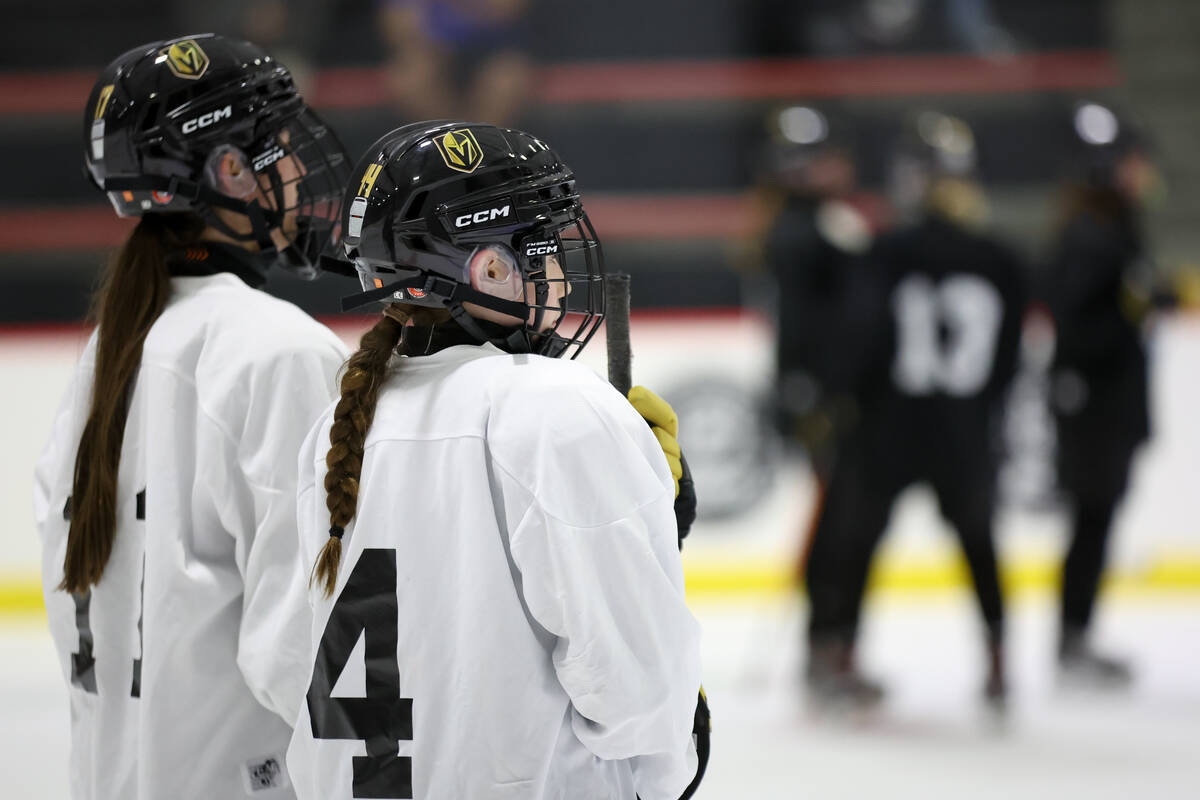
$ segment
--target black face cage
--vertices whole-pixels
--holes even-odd
[[[536,185],[519,188],[507,195],[491,191],[468,196],[438,210],[443,229],[454,230],[450,222],[458,212],[490,203],[494,206],[510,201],[520,219],[538,218],[537,226],[516,231],[508,242],[514,252],[527,286],[532,285],[533,297],[525,296],[525,324],[504,338],[490,341],[511,352],[531,352],[552,357],[576,358],[602,323],[605,309],[604,264],[600,243],[582,206],[573,175],[563,167],[558,172],[542,177]],[[452,240],[459,247],[485,244],[493,240],[486,230],[455,235]],[[480,339],[479,329],[461,312],[461,304],[451,302],[450,306],[460,323]]]
[[[278,252],[280,265],[307,278],[317,277],[316,264],[320,255],[334,243],[342,193],[349,178],[349,165],[343,149],[333,132],[311,109],[301,106],[298,112],[286,119],[256,143],[246,155],[269,207],[263,210],[262,215],[270,228],[279,228],[288,244]],[[252,210],[248,215],[255,227],[255,238],[262,238]]]
[[[543,229],[514,243],[527,284],[533,284],[534,302],[527,302],[531,314],[521,331],[526,351],[553,357],[576,358],[593,336],[605,317],[604,261],[600,243],[585,213],[558,229]],[[561,277],[548,260],[557,257]]]

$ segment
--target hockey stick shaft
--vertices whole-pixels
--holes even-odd
[[[605,316],[608,380],[623,396],[627,396],[632,385],[632,356],[630,338],[630,275],[621,273],[607,275],[605,282]]]

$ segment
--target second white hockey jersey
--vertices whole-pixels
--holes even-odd
[[[286,598],[305,593],[305,577],[295,551],[296,454],[308,430],[333,395],[335,376],[346,352],[340,340],[297,308],[251,288],[227,272],[204,277],[173,278],[171,300],[148,334],[126,425],[119,472],[115,547],[100,582],[81,596],[59,591],[69,525],[67,514],[76,451],[87,412],[94,371],[95,335],[84,352],[35,475],[35,513],[42,542],[46,609],[71,698],[70,782],[73,800],[285,800],[293,796],[284,767],[284,753],[305,687],[308,617]]]
[[[650,429],[623,397],[581,364],[464,345],[425,357],[397,359],[380,397],[366,448],[356,517],[346,533],[337,589],[331,600],[313,591],[312,676],[287,758],[298,798],[336,800],[364,797],[430,800],[634,800],[674,800],[692,779],[697,761],[690,731],[700,679],[698,626],[685,604],[673,509],[673,480]],[[303,448],[298,518],[305,564],[311,566],[329,533],[323,485],[330,414]]]

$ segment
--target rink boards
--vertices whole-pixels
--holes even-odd
[[[768,430],[763,408],[772,380],[772,335],[769,321],[751,312],[716,310],[633,314],[634,380],[666,396],[680,412],[682,443],[696,473],[702,513],[684,552],[689,594],[717,596],[781,591],[789,587],[815,500],[814,482],[803,458],[784,451]],[[1154,435],[1135,462],[1131,491],[1118,516],[1108,586],[1119,591],[1200,592],[1200,419],[1200,317],[1182,315],[1161,320],[1150,337]],[[6,510],[0,578],[0,613],[39,610],[39,550],[31,512],[32,468],[88,331],[81,327],[0,328],[0,380],[7,455],[0,463],[0,501]],[[1014,415],[1012,436],[1021,451],[1005,475],[1012,488],[997,518],[997,537],[1008,590],[1042,590],[1053,585],[1063,544],[1064,514],[1049,495],[1048,450],[1041,444],[1047,420],[1027,410]],[[957,590],[966,579],[965,567],[928,491],[914,486],[898,501],[872,580],[876,588],[910,592]],[[351,345],[371,321],[363,317],[328,321]],[[582,358],[603,376],[604,347],[597,341]]]

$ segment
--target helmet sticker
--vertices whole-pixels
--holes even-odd
[[[100,91],[93,117],[94,121],[100,121],[103,117],[108,103],[111,98],[114,88],[114,84],[110,84],[103,87]]]
[[[483,152],[474,135],[469,129],[452,130],[433,139],[446,165],[453,170],[465,173],[472,173],[483,161]]]
[[[558,243],[554,240],[538,240],[526,242],[524,246],[524,255],[528,258],[557,254],[559,250]]]
[[[369,198],[376,180],[382,169],[383,163],[372,163],[368,167],[361,180],[358,191],[349,211],[349,223],[347,229],[347,236],[353,238],[360,237],[363,221]]]
[[[454,219],[455,228],[462,228],[487,224],[499,220],[503,223],[510,222],[511,203],[507,203],[501,206],[486,206],[457,215]]]
[[[182,134],[189,135],[196,132],[201,129],[232,118],[232,105],[228,104],[221,108],[206,112],[184,122],[181,126]]]
[[[179,78],[190,80],[197,80],[207,71],[210,61],[207,55],[195,40],[187,39],[173,44],[161,51],[158,59],[159,63],[165,61],[172,73]]]
[[[252,167],[255,172],[260,172],[267,167],[284,157],[285,152],[282,146],[276,145],[272,145],[266,150],[253,158],[252,163]]]
[[[357,196],[368,200],[375,182],[381,170],[383,165],[379,163],[373,163],[366,170],[361,181]]]
[[[104,114],[108,109],[108,102],[113,96],[113,84],[109,84],[100,90],[100,96],[96,101],[96,112],[91,119],[91,153],[92,161],[102,161],[104,157]]]
[[[98,161],[104,158],[104,145],[105,123],[103,118],[114,89],[114,84],[109,84],[102,88],[99,95],[94,113],[93,122],[91,127],[90,138],[93,159]]]

